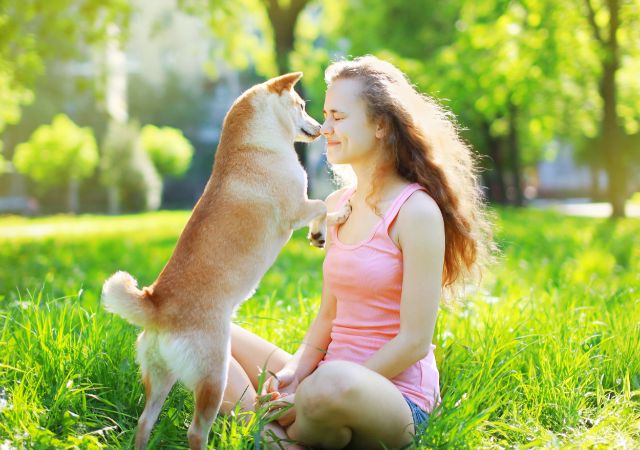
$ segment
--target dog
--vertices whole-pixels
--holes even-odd
[[[310,142],[320,135],[320,125],[304,111],[305,103],[292,88],[303,74],[297,72],[280,76],[250,88],[235,101],[225,117],[211,176],[184,229],[168,262],[152,285],[139,290],[136,280],[126,272],[117,272],[104,283],[102,294],[103,305],[109,311],[144,329],[137,339],[137,361],[140,366],[146,397],[144,410],[139,420],[135,443],[137,449],[145,448],[152,428],[172,386],[179,380],[195,393],[195,412],[188,430],[189,447],[194,450],[206,448],[209,432],[221,405],[229,364],[231,319],[234,310],[254,293],[259,281],[272,264],[294,230],[309,224],[309,237],[313,245],[323,247],[327,226],[345,222],[350,212],[348,208],[329,214],[323,201],[307,199],[307,175],[299,162],[293,146],[295,141]]]

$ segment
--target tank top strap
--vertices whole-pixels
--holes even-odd
[[[394,221],[400,209],[406,200],[415,192],[419,190],[425,190],[419,183],[412,183],[404,188],[404,189],[398,196],[384,215],[385,231],[388,232],[389,228]]]

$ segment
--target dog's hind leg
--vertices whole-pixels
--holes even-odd
[[[145,448],[151,432],[151,430],[156,421],[164,403],[170,391],[176,380],[174,376],[168,372],[161,374],[159,373],[143,375],[143,380],[146,392],[146,400],[144,410],[138,422],[138,429],[136,435],[136,439],[135,448],[139,450]]]
[[[141,367],[142,374],[142,378],[145,388],[145,407],[142,414],[139,418],[135,444],[135,449],[140,450],[146,447],[152,428],[155,423],[162,408],[163,404],[176,380],[175,375],[165,366],[158,353],[157,348],[157,335],[151,335],[147,332],[143,332],[138,339],[138,360]]]
[[[223,377],[210,375],[201,380],[196,387],[195,392],[195,408],[193,420],[189,428],[188,433],[189,446],[191,450],[201,450],[206,449],[208,440],[208,435],[222,402],[225,385]]]
[[[194,370],[187,383],[194,392],[195,404],[193,420],[189,427],[188,434],[189,446],[191,450],[202,450],[206,449],[210,430],[222,403],[227,380],[230,351],[230,317],[220,317],[220,326],[213,332],[199,335],[190,346],[196,360],[200,362]],[[211,342],[217,343],[212,347]]]

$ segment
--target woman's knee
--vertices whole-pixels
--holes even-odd
[[[321,366],[311,375],[303,381],[296,392],[296,409],[311,420],[323,420],[329,417],[339,417],[346,414],[358,394],[359,386],[357,372],[360,367],[353,363],[343,361],[327,362]]]

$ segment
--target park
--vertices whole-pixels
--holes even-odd
[[[369,53],[392,62],[407,74],[418,90],[438,100],[450,113],[476,158],[496,249],[479,282],[443,291],[432,342],[440,376],[441,401],[407,448],[618,448],[640,448],[640,213],[640,47],[640,2],[636,0],[520,0],[500,1],[298,0],[180,1],[0,0],[0,449],[132,448],[145,397],[134,350],[139,328],[102,309],[102,283],[118,269],[132,273],[143,287],[152,283],[166,264],[210,174],[225,112],[244,90],[277,74],[303,71],[299,89],[310,115],[322,123],[326,67],[333,61]],[[321,304],[324,250],[309,245],[305,228],[295,232],[253,294],[236,312],[233,322],[292,353],[299,347]],[[170,393],[151,435],[148,448],[188,448],[186,435],[195,405],[190,391],[177,384]],[[216,419],[209,437],[209,449],[262,449],[260,434],[269,417],[265,411],[250,412],[237,410]],[[337,186],[327,161],[324,137],[295,150],[309,177],[309,197],[322,199]],[[590,211],[606,205],[606,214],[571,214],[577,204]]]

